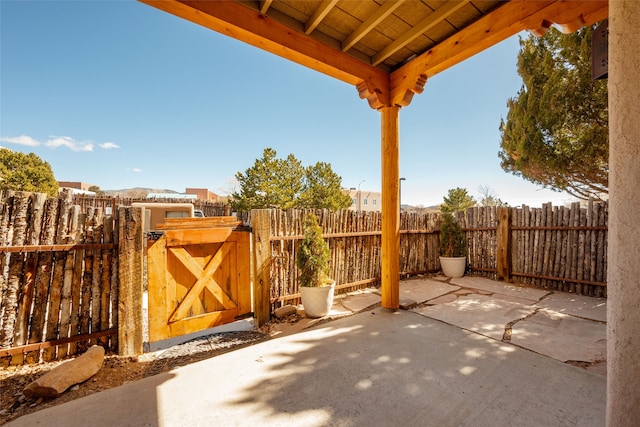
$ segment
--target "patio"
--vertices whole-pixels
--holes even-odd
[[[277,338],[20,418],[7,425],[85,425],[91,419],[106,425],[284,425],[324,426],[329,425],[424,425],[525,426],[604,425],[606,398],[605,356],[606,300],[520,287],[476,277],[451,278],[437,277],[401,281],[401,304],[409,309],[394,312],[379,307],[380,295],[373,291],[360,292],[337,300],[329,321],[310,321],[302,331],[283,330],[282,337]],[[573,365],[589,366],[594,372]]]

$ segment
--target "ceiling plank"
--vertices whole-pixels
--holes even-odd
[[[368,18],[351,34],[342,42],[342,51],[345,52],[355,45],[358,41],[372,30],[376,26],[381,22],[403,3],[406,0],[399,0],[395,1],[388,1],[384,3],[382,7],[378,8],[375,13]]]
[[[372,65],[376,66],[418,37],[444,20],[449,16],[454,13],[462,7],[469,3],[470,0],[461,0],[448,2],[443,6],[434,11],[433,13],[426,17],[381,51],[372,59]]]
[[[309,35],[321,22],[336,4],[339,0],[324,0],[311,17],[305,25],[305,34]]]
[[[436,74],[524,30],[539,29],[549,25],[549,23],[564,24],[575,22],[579,17],[588,26],[608,17],[608,0],[576,1],[572,0],[562,1],[547,1],[511,1],[506,3],[468,27],[391,73],[390,81],[391,87],[391,105],[408,106],[414,94],[422,91],[419,82]]]
[[[362,85],[366,87],[370,105],[389,105],[389,77],[387,73],[338,50],[329,47],[306,35],[265,16],[261,16],[259,12],[234,1],[147,0],[139,0],[144,3],[182,18],[277,55],[355,86]],[[373,95],[377,99],[372,103]]]

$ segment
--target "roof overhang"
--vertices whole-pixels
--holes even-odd
[[[608,17],[608,0],[482,1],[381,1],[365,0],[243,1],[139,0],[152,6],[325,74],[355,86],[362,98],[366,98],[372,108],[409,105],[414,94],[421,93],[428,78],[524,30],[540,35],[554,25],[566,33],[602,20]]]

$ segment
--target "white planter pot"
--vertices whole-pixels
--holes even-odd
[[[329,313],[333,302],[335,287],[335,280],[330,286],[314,287],[307,287],[301,286],[300,290],[302,301],[305,311],[306,316],[314,318],[322,317]]]
[[[466,265],[466,257],[444,257],[440,256],[440,262],[442,270],[444,275],[451,278],[456,278],[464,276]]]

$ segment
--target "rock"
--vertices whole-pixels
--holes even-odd
[[[70,387],[85,381],[90,378],[98,372],[102,365],[104,360],[104,348],[96,345],[91,347],[82,355],[75,359],[57,366],[49,372],[26,386],[23,392],[27,397],[56,397],[60,395]]]
[[[275,317],[278,318],[282,318],[292,314],[296,314],[296,307],[295,307],[291,305],[285,305],[285,306],[277,308],[274,312]]]

